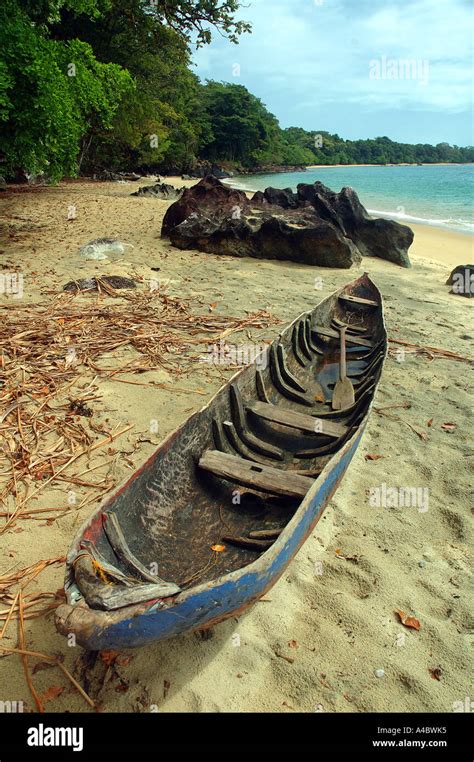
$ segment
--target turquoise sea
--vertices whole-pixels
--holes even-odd
[[[351,186],[358,194],[361,201],[371,214],[396,219],[402,222],[430,225],[472,234],[474,230],[474,164],[462,165],[439,165],[324,167],[308,169],[304,172],[280,173],[236,176],[227,181],[234,187],[251,191],[262,190],[269,186],[284,188],[291,187],[294,191],[299,183],[313,183],[318,180],[338,192],[343,186]]]

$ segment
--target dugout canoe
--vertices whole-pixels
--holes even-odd
[[[250,607],[276,582],[315,526],[346,470],[363,435],[386,356],[387,343],[381,294],[366,273],[297,317],[253,362],[235,374],[200,411],[192,415],[161,444],[151,457],[89,517],[78,533],[67,556],[65,587],[67,602],[56,609],[57,630],[90,650],[139,646],[195,630],[204,630]],[[354,403],[346,409],[334,410],[330,404],[339,373],[340,331],[344,326],[348,377],[354,386]]]

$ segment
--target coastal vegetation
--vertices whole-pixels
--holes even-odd
[[[4,0],[0,9],[0,175],[11,178],[22,171],[31,175],[42,174],[54,182],[65,175],[88,174],[101,170],[147,170],[167,173],[191,171],[197,160],[208,160],[238,172],[279,165],[474,162],[474,147],[451,146],[447,143],[411,145],[392,142],[388,137],[351,141],[321,130],[308,131],[298,127],[282,129],[276,117],[241,84],[211,81],[201,82],[192,70],[191,45],[208,45],[215,30],[237,43],[239,36],[250,31],[249,25],[234,18],[240,2],[231,0]]]

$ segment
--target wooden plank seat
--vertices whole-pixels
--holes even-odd
[[[346,327],[346,334],[356,334],[365,336],[370,337],[370,335],[365,327],[352,324],[348,324],[334,317],[331,322],[331,326],[337,330],[342,327]]]
[[[293,429],[297,429],[306,433],[317,434],[321,434],[336,439],[344,435],[349,427],[342,424],[296,411],[290,410],[278,405],[274,405],[261,402],[252,402],[246,407],[249,411],[261,418],[272,423],[276,423]]]
[[[199,467],[204,470],[229,481],[235,482],[240,485],[271,494],[303,498],[313,483],[313,479],[269,466],[260,465],[246,459],[213,450],[208,450],[201,457],[199,461]]]
[[[360,297],[353,295],[342,294],[338,297],[340,301],[350,304],[354,304],[362,306],[369,308],[374,308],[379,306],[378,302],[373,300]]]
[[[340,336],[339,331],[322,326],[312,326],[312,334],[316,339],[320,336],[337,340],[339,340]],[[346,344],[355,345],[366,347],[372,347],[376,344],[373,340],[361,336],[351,335],[346,335]]]

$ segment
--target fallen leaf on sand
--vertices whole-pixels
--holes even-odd
[[[359,556],[355,554],[354,555],[346,556],[340,548],[336,548],[335,553],[336,557],[346,560],[356,562],[356,564],[359,560]]]
[[[401,610],[396,610],[395,613],[399,616],[401,623],[405,626],[416,630],[420,630],[421,626],[419,620],[411,616],[407,616],[407,614]]]
[[[43,699],[46,701],[55,699],[56,698],[63,692],[64,688],[63,686],[51,686],[43,695]]]
[[[433,422],[433,418],[432,418],[427,422],[427,426],[430,427],[431,427]]]
[[[366,454],[365,456],[365,460],[366,460],[374,461],[382,458],[385,456],[378,454]]]
[[[440,425],[443,430],[451,431],[456,429],[458,424],[450,422],[447,422]]]
[[[437,668],[429,668],[429,672],[432,678],[436,680],[440,681],[442,673],[442,671],[440,667],[435,667]]]
[[[218,553],[222,552],[225,550],[225,546],[223,545],[218,544],[211,546],[211,550]]]

